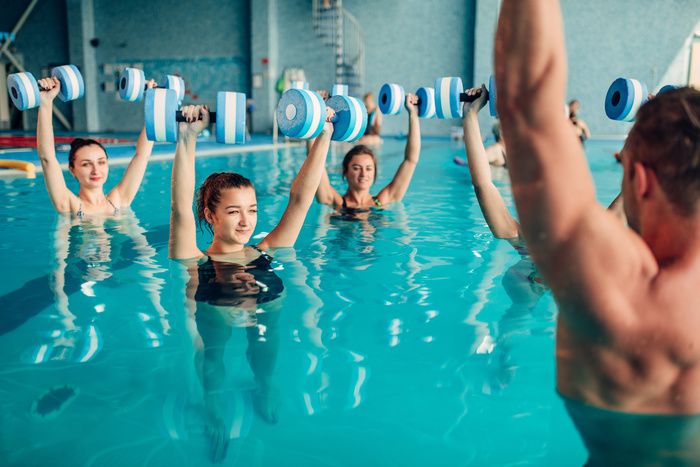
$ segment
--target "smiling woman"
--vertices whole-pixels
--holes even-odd
[[[103,146],[95,140],[78,138],[72,141],[69,157],[69,170],[79,183],[80,189],[77,196],[67,188],[61,167],[56,158],[52,119],[53,101],[59,93],[61,85],[56,77],[42,79],[38,82],[41,93],[37,125],[37,147],[48,192],[54,206],[58,212],[76,214],[81,220],[87,215],[119,215],[120,210],[129,206],[141,184],[153,146],[146,138],[145,131],[142,131],[136,146],[136,152],[120,182],[105,196],[104,187],[109,171],[107,155]],[[147,85],[152,88],[156,84],[151,81]]]
[[[195,218],[192,209],[195,174],[195,153],[197,136],[209,125],[209,110],[203,106],[186,106],[181,110],[186,121],[180,124],[171,182],[171,210],[169,252],[171,258],[180,260],[187,271],[186,302],[189,309],[194,312],[193,342],[201,342],[197,357],[203,392],[207,434],[210,442],[210,459],[217,463],[225,459],[234,423],[225,418],[227,399],[221,396],[226,374],[224,352],[234,328],[245,328],[248,344],[248,359],[257,384],[253,403],[261,418],[270,423],[277,422],[276,397],[272,377],[278,349],[278,322],[284,285],[274,270],[272,257],[264,251],[271,248],[292,247],[296,241],[320,181],[334,126],[326,121],[322,132],[316,139],[292,184],[288,204],[277,226],[257,245],[247,246],[257,224],[258,205],[255,190],[250,180],[236,173],[224,172],[210,174],[200,187],[197,202],[197,216],[200,223],[204,222],[213,234],[212,244],[203,252],[197,247]]]
[[[407,94],[405,100],[405,105],[409,115],[409,126],[404,158],[391,182],[379,192],[376,196],[372,196],[369,191],[376,178],[377,166],[376,156],[367,146],[359,145],[352,148],[345,156],[343,162],[343,175],[346,179],[348,184],[348,191],[342,197],[332,186],[325,170],[316,194],[316,198],[319,203],[333,206],[344,216],[353,216],[359,212],[366,212],[371,208],[381,208],[391,203],[401,201],[405,195],[414,173],[420,156],[421,145],[420,130],[417,107],[417,97],[412,94]]]

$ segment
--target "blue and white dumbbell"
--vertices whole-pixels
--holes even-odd
[[[310,139],[316,137],[322,132],[326,116],[326,105],[336,111],[333,119],[334,129],[331,140],[353,142],[363,135],[367,125],[367,112],[363,103],[358,99],[342,94],[335,94],[325,102],[318,93],[305,89],[290,89],[283,94],[277,107],[276,116],[280,131],[288,137],[302,139]],[[344,92],[342,88],[334,87],[335,93]]]
[[[378,97],[378,106],[383,115],[395,115],[399,114],[404,106],[405,96],[405,92],[403,87],[394,83],[384,83],[380,89]],[[434,100],[435,93],[434,89],[429,87],[421,87],[415,93],[418,99],[418,117],[428,119],[436,117],[435,98]]]
[[[148,89],[145,94],[145,122],[147,137],[150,141],[166,142],[177,142],[178,123],[187,120],[178,109],[179,105],[177,91],[170,89]],[[246,97],[244,93],[230,92],[218,92],[216,102],[216,112],[210,112],[210,121],[216,124],[216,142],[224,144],[239,144],[245,142]]]
[[[27,72],[10,74],[7,79],[7,87],[13,104],[21,111],[34,108],[40,106],[40,91],[37,81],[31,73]],[[84,93],[84,83],[82,75],[76,66],[72,65],[57,66],[51,70],[51,77],[57,77],[60,83],[59,98],[63,101],[71,101],[83,97]]]
[[[620,121],[633,121],[640,107],[648,101],[649,93],[646,84],[638,80],[620,77],[613,81],[607,92],[605,100],[605,112],[609,119]],[[665,85],[657,93],[661,94],[678,88],[677,86],[671,85]]]
[[[125,68],[120,74],[118,86],[119,96],[124,100],[132,102],[138,102],[142,100],[146,89],[146,79],[143,70],[132,68]],[[180,77],[172,75],[167,75],[159,81],[157,87],[160,88],[175,90],[178,96],[178,103],[183,101],[185,93],[185,85],[184,80]]]
[[[442,77],[435,80],[435,104],[437,117],[441,119],[454,118],[462,118],[463,114],[463,102],[471,102],[475,100],[480,96],[480,91],[472,96],[465,93],[461,78],[457,77]],[[490,76],[487,92],[487,97],[489,104],[490,115],[495,118],[497,117],[496,102],[496,88],[494,76]]]

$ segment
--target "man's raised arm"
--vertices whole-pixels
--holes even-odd
[[[495,66],[498,94],[497,106],[505,141],[508,147],[508,161],[514,196],[528,247],[546,276],[550,255],[567,241],[589,209],[597,205],[592,181],[582,149],[564,112],[566,85],[566,61],[562,19],[558,0],[504,0],[497,28]]]

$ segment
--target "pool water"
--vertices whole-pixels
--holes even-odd
[[[507,242],[494,239],[480,213],[466,168],[453,164],[454,155],[463,155],[463,146],[425,140],[418,169],[404,201],[358,222],[333,219],[329,208],[313,204],[295,248],[276,251],[273,265],[286,290],[253,335],[236,314],[206,323],[185,305],[186,274],[182,265],[167,260],[170,162],[152,162],[130,213],[121,218],[80,223],[54,213],[41,178],[0,181],[0,353],[0,464],[21,466],[202,465],[349,466],[398,465],[583,465],[586,452],[555,391],[554,340],[556,310],[550,292],[523,279],[532,271]],[[213,171],[237,171],[255,181],[260,209],[256,235],[270,231],[283,212],[291,183],[305,156],[301,147],[205,158],[197,160],[197,184]],[[617,193],[622,169],[611,156],[620,142],[590,142],[586,148],[601,203],[608,204]],[[377,188],[388,184],[403,156],[403,141],[387,141],[381,151]],[[343,153],[340,147],[329,156],[330,179],[337,188],[343,187],[339,171]],[[513,205],[505,172],[497,169],[494,177],[511,210]],[[207,359],[201,339],[216,333],[216,362]],[[272,372],[266,391],[262,391],[251,366]],[[120,180],[124,167],[112,167],[108,187]],[[203,380],[216,378],[215,390],[204,391]],[[210,235],[200,231],[199,247],[206,248]]]

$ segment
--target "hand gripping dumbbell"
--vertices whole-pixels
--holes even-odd
[[[607,92],[605,100],[605,112],[609,119],[621,121],[633,121],[636,117],[637,112],[642,105],[647,102],[649,95],[647,85],[638,80],[625,78],[620,77],[613,81]],[[673,85],[665,85],[657,92],[660,94],[678,88]]]
[[[40,92],[37,81],[31,73],[27,72],[10,74],[7,79],[7,85],[9,94],[14,105],[21,111],[34,108],[40,106]],[[84,83],[82,75],[76,66],[72,65],[57,66],[51,70],[51,77],[58,78],[60,85],[59,98],[63,101],[69,101],[81,98],[84,94]]]
[[[442,77],[435,80],[435,104],[437,117],[441,119],[452,118],[462,118],[463,114],[463,102],[471,102],[480,97],[481,93],[480,91],[473,95],[465,93],[461,78],[457,77]],[[490,115],[495,118],[497,117],[496,103],[497,101],[496,86],[494,76],[490,76],[487,94]]]
[[[378,106],[383,115],[396,115],[400,113],[404,105],[405,96],[405,92],[403,87],[397,84],[391,83],[384,83],[380,89],[378,97]],[[421,87],[415,93],[418,99],[418,117],[428,119],[436,117],[435,100],[434,98],[435,94],[434,89],[429,87]]]
[[[145,76],[142,70],[134,68],[125,68],[120,74],[118,86],[119,96],[124,100],[132,102],[136,102],[141,101],[144,95],[144,91],[147,89]],[[180,77],[172,75],[166,75],[162,80],[158,82],[157,87],[162,88],[176,90],[178,97],[178,103],[183,101],[185,93],[185,85],[184,80]]]
[[[187,120],[178,109],[178,96],[176,91],[171,89],[148,89],[145,94],[145,105],[144,110],[146,131],[148,140],[162,142],[177,142],[177,136],[178,122],[183,122]],[[239,144],[245,142],[246,97],[244,93],[230,92],[218,92],[216,102],[216,112],[210,112],[210,121],[216,123],[216,142],[226,144]]]
[[[283,94],[277,107],[276,114],[277,121],[281,132],[288,137],[302,139],[310,139],[319,135],[322,131],[326,116],[326,105],[334,110],[336,115],[331,120],[334,125],[334,130],[331,136],[331,140],[338,141],[354,142],[364,134],[367,124],[367,110],[363,103],[358,99],[342,94],[334,95],[324,102],[318,93],[305,89],[290,89]],[[337,87],[335,92],[340,92]]]

